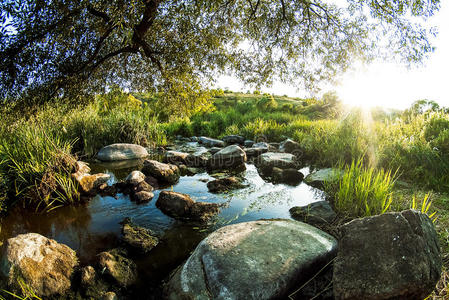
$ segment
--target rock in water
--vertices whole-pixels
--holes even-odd
[[[302,155],[300,144],[290,139],[288,139],[280,143],[279,150],[282,152],[294,154],[300,157],[300,155]]]
[[[243,188],[245,187],[238,178],[234,177],[225,177],[227,178],[222,178],[211,181],[207,183],[208,190],[211,192],[218,193],[232,190],[237,189]]]
[[[272,168],[272,175],[271,175],[273,183],[283,183],[294,186],[300,184],[301,182],[304,178],[304,176],[299,170],[291,168],[285,169],[281,169],[277,167],[273,167],[275,168]]]
[[[46,297],[54,295],[63,294],[71,287],[71,277],[75,267],[78,263],[75,251],[63,244],[60,244],[53,240],[36,233],[20,234],[13,238],[8,239],[2,249],[0,270],[2,275],[6,277],[9,287],[14,291],[21,291],[19,278],[38,295]]]
[[[80,192],[84,194],[91,195],[95,194],[97,193],[99,188],[109,180],[111,176],[109,174],[101,173],[100,173],[92,175],[86,174],[80,177],[75,177],[75,179],[78,183],[80,188]]]
[[[145,180],[145,176],[142,172],[135,170],[137,171],[133,171],[126,177],[125,182],[130,185],[134,186]]]
[[[298,165],[296,158],[293,154],[285,153],[278,153],[269,152],[261,154],[257,159],[256,164],[259,171],[266,176],[270,176],[274,167],[282,169],[291,169],[289,168],[297,169]]]
[[[225,226],[214,232],[201,242],[183,266],[177,270],[165,287],[165,292],[168,299],[275,299],[287,296],[289,291],[307,280],[318,270],[335,256],[337,248],[337,242],[334,238],[318,229],[304,223],[288,220],[261,220]]]
[[[165,154],[164,158],[164,162],[177,165],[180,164],[186,164],[186,160],[189,155],[188,153],[185,153],[177,151],[167,151]]]
[[[230,145],[214,154],[209,161],[209,168],[214,169],[230,169],[242,165],[247,160],[246,153],[239,146],[235,145]]]
[[[323,188],[324,184],[324,182],[334,182],[339,179],[339,177],[343,175],[343,171],[338,169],[332,168],[324,168],[326,169],[321,169],[313,172],[306,176],[304,180],[305,183],[311,186],[318,188]]]
[[[134,225],[126,219],[122,224],[122,239],[131,249],[143,254],[150,252],[159,242],[159,240],[154,234],[151,230],[141,227]]]
[[[118,143],[109,145],[102,148],[97,154],[97,158],[102,161],[115,161],[135,159],[144,158],[148,156],[147,150],[143,147],[139,145],[133,144]]]
[[[238,135],[229,135],[222,138],[222,139],[225,143],[230,144],[244,144],[245,140],[246,139],[242,136]]]
[[[188,220],[199,221],[204,222],[208,220],[219,212],[219,205],[215,203],[200,202],[196,202],[190,198],[190,196],[181,193],[166,191],[162,191],[159,195],[156,205],[162,212],[174,218],[184,220]]]
[[[137,279],[137,266],[133,261],[126,257],[126,251],[117,248],[106,252],[103,252],[98,255],[99,265],[103,274],[104,274],[114,281],[117,284],[122,287],[127,287],[135,283]]]
[[[342,237],[340,241],[339,250],[334,266],[333,284],[335,299],[425,299],[433,290],[440,277],[442,264],[437,235],[432,222],[425,214],[410,209],[399,213],[388,213],[376,216],[353,220],[342,227]]]
[[[330,224],[335,220],[337,216],[333,209],[327,201],[319,201],[310,204],[306,206],[299,206],[293,207],[289,210],[292,217],[297,220],[313,225],[319,225]]]
[[[149,175],[164,183],[173,184],[179,180],[180,174],[179,168],[175,165],[161,163],[157,161],[153,160],[145,160],[144,165],[142,171],[145,175]]]
[[[199,136],[199,143],[200,143],[207,147],[224,147],[225,145],[225,143],[223,141],[206,137],[201,136],[200,138]]]

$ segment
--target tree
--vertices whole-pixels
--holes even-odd
[[[166,94],[171,95],[194,88],[199,91],[219,73],[233,73],[249,84],[269,83],[275,78],[304,85],[312,89],[318,81],[329,79],[348,68],[355,58],[371,59],[383,55],[413,62],[421,61],[433,49],[428,39],[433,32],[420,24],[439,9],[439,0],[346,0],[347,7],[341,7],[318,0],[76,0],[56,0],[52,1],[34,0],[3,0],[0,5],[0,89],[5,100],[29,99],[27,101],[40,102],[57,97],[67,97],[100,91],[115,84],[133,91],[173,92]],[[174,101],[179,98],[173,96],[166,101]]]

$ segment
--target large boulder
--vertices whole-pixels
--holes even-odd
[[[207,221],[212,217],[219,213],[219,205],[215,203],[200,202],[196,202],[188,195],[180,193],[168,191],[162,191],[159,195],[156,205],[161,211],[167,215],[177,219],[199,221],[203,222]]]
[[[297,206],[293,207],[289,210],[292,217],[297,220],[313,225],[325,225],[334,222],[337,216],[336,214],[330,205],[328,201],[319,201],[303,206]]]
[[[209,169],[231,169],[235,167],[240,166],[246,162],[247,158],[245,151],[236,145],[230,145],[219,151],[213,155],[209,161]]]
[[[71,278],[75,267],[78,263],[75,251],[63,244],[58,243],[54,240],[45,237],[36,233],[20,234],[13,238],[8,239],[3,246],[1,253],[0,274],[6,278],[6,281],[12,291],[20,291],[20,279],[39,296],[47,297],[53,295],[64,294],[71,286]]]
[[[340,178],[343,174],[343,171],[338,169],[332,168],[324,168],[326,169],[321,169],[313,172],[306,176],[304,180],[305,183],[311,186],[318,188],[323,188],[325,182],[330,182],[330,183],[334,182]]]
[[[143,147],[139,145],[133,144],[118,143],[109,145],[102,148],[97,154],[97,158],[102,161],[115,161],[135,159],[144,158],[148,156],[147,150]]]
[[[176,165],[161,163],[157,161],[153,160],[145,160],[143,166],[142,171],[145,175],[149,175],[155,178],[159,181],[165,183],[172,184],[176,183],[179,179],[180,175],[179,169]]]
[[[167,151],[164,156],[164,162],[166,163],[178,165],[181,164],[185,164],[186,162],[186,160],[189,155],[190,154],[186,153],[177,151],[170,150],[172,151]]]
[[[295,156],[293,154],[285,153],[278,153],[268,152],[262,154],[257,158],[256,165],[259,171],[264,175],[270,176],[274,167],[282,169],[298,169],[298,163]]]
[[[300,285],[308,279],[335,256],[337,248],[337,242],[334,238],[318,229],[304,223],[288,220],[260,220],[226,226],[214,232],[201,242],[183,266],[177,270],[165,287],[165,292],[168,299],[277,299],[286,297],[291,289]]]
[[[116,248],[109,251],[101,252],[98,256],[98,263],[100,268],[105,276],[110,280],[121,287],[127,287],[135,283],[137,279],[137,265],[133,261],[126,257],[128,253],[122,249]]]
[[[200,137],[199,138],[199,143],[202,144],[207,147],[224,147],[226,143],[221,140],[214,139],[207,137],[202,136]]]
[[[159,242],[159,240],[152,231],[146,228],[140,227],[132,224],[129,218],[126,218],[122,223],[122,239],[125,244],[134,251],[140,253],[145,254],[151,251]]]
[[[425,299],[433,290],[440,277],[442,265],[437,235],[432,222],[426,215],[414,210],[407,210],[399,213],[388,213],[376,216],[353,220],[342,227],[339,252],[334,264],[333,286],[335,299]]]
[[[220,179],[213,180],[208,182],[207,185],[209,191],[215,193],[225,192],[228,191],[236,189],[244,188],[246,186],[241,183],[241,180],[236,177],[232,176],[233,177],[218,178]]]
[[[222,138],[222,139],[225,143],[230,144],[239,144],[243,145],[245,141],[245,138],[243,136],[237,135],[229,135]]]

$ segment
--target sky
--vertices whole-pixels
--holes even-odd
[[[404,109],[410,106],[414,101],[422,99],[433,100],[443,106],[449,106],[449,1],[442,1],[440,10],[431,20],[432,24],[438,27],[439,33],[433,43],[436,49],[425,62],[423,66],[408,68],[399,64],[375,62],[369,65],[356,64],[352,70],[340,75],[338,79],[339,84],[322,91],[332,90],[336,91],[340,99],[349,105],[370,107],[379,106],[389,108]],[[276,82],[272,87],[262,87],[261,91],[275,94],[302,97],[308,96],[307,92],[299,90],[295,87]],[[249,90],[238,80],[229,76],[222,76],[217,81],[217,87],[226,88],[235,91],[245,91]]]

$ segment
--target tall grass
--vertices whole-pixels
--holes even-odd
[[[325,183],[325,190],[331,196],[334,209],[341,214],[350,217],[363,217],[385,213],[389,210],[393,200],[393,189],[396,178],[396,173],[390,170],[376,169],[370,167],[364,166],[362,158],[357,160],[353,160],[351,164],[347,165],[343,168],[344,172],[335,182],[329,182]]]

